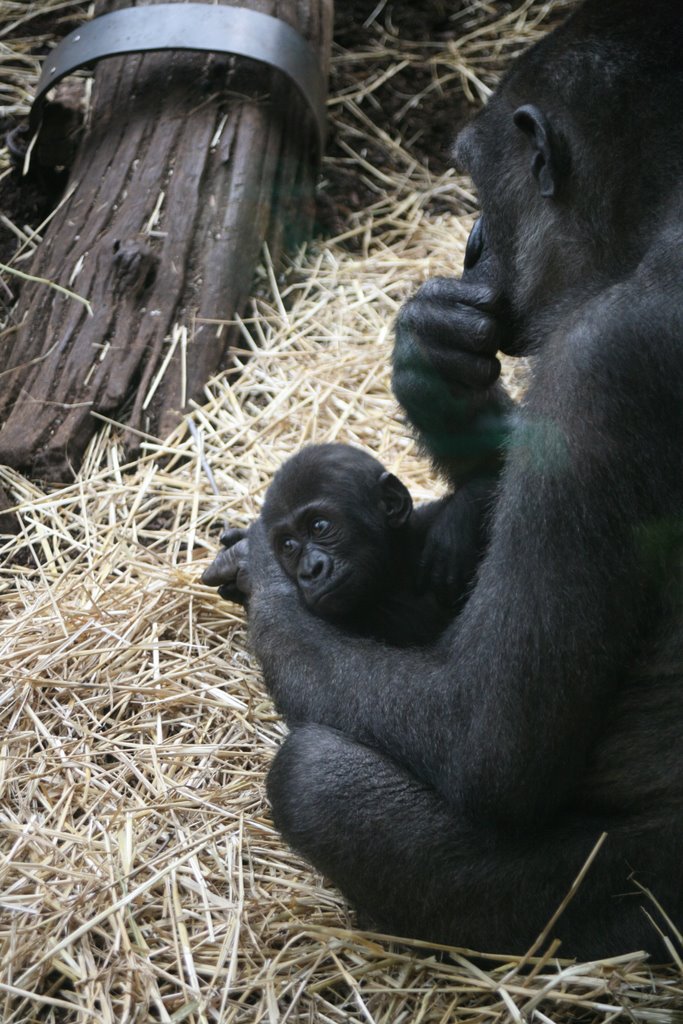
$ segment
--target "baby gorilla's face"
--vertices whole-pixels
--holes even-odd
[[[346,619],[363,603],[371,597],[381,573],[376,544],[370,546],[362,528],[352,530],[349,522],[340,522],[329,509],[314,504],[298,511],[295,517],[274,529],[270,537],[274,552],[284,571],[297,585],[302,598],[309,609],[320,616],[336,620]]]
[[[391,556],[395,549],[391,535],[408,522],[413,504],[405,486],[376,459],[364,451],[345,445],[334,443],[307,446],[284,463],[276,473],[265,497],[262,517],[269,543],[283,570],[296,584],[304,604],[317,615],[349,625],[363,618],[362,613],[386,589],[391,572]]]

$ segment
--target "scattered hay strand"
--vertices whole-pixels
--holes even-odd
[[[394,123],[378,128],[368,112],[384,85],[425,53],[386,25],[361,54],[336,51],[336,68],[359,68],[333,97],[332,114],[343,151],[366,182],[371,201],[348,217],[337,237],[311,246],[279,277],[264,254],[258,298],[239,325],[241,339],[234,366],[206,386],[205,401],[165,440],[139,434],[140,455],[126,463],[125,432],[105,417],[72,484],[51,491],[0,467],[0,484],[14,500],[21,530],[0,540],[0,1018],[3,1024],[44,1021],[56,1024],[162,1022],[432,1024],[458,1022],[673,1022],[683,1020],[683,979],[680,966],[654,971],[637,951],[587,965],[563,961],[555,944],[520,972],[520,959],[501,954],[473,961],[468,951],[449,950],[356,930],[341,897],[284,846],[272,827],[264,797],[264,772],[284,733],[245,646],[244,615],[198,583],[224,522],[243,526],[258,512],[265,488],[279,462],[305,442],[338,440],[367,447],[407,481],[417,500],[435,495],[435,482],[397,412],[389,387],[390,326],[404,297],[428,275],[453,273],[460,263],[475,204],[468,182],[451,172],[435,176],[414,160]],[[455,89],[454,79],[479,99],[493,85],[501,62],[545,29],[551,4],[526,1],[501,17],[496,4],[472,2],[457,14],[464,31],[454,45],[433,45],[433,89]],[[67,12],[77,3],[0,3],[0,38],[12,36],[11,52],[23,56],[6,87],[9,107],[23,113],[37,67],[28,51],[41,40],[28,34],[38,8]],[[504,372],[513,391],[523,386],[523,367],[511,361]],[[379,166],[362,155],[363,137],[387,156]],[[179,326],[191,357],[192,323]],[[367,21],[379,26],[381,2]]]

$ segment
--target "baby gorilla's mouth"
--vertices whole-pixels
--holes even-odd
[[[348,584],[352,576],[351,570],[342,576],[335,578],[332,584],[323,589],[318,589],[314,592],[305,592],[304,597],[306,605],[312,612],[327,615],[334,615],[338,617],[348,614],[352,611],[356,601],[353,591],[349,592]]]

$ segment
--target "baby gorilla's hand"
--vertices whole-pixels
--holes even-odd
[[[484,549],[488,540],[488,513],[496,486],[495,479],[470,480],[445,501],[437,517],[433,520],[426,537],[420,565],[419,583],[420,589],[432,591],[442,605],[458,610],[466,600]]]
[[[217,586],[221,597],[239,604],[246,606],[251,592],[251,581],[249,573],[249,544],[247,531],[239,529],[229,529],[219,538],[223,548],[202,575],[201,582],[209,586]]]

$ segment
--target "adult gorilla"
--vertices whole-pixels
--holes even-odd
[[[680,928],[683,923],[683,681],[678,559],[682,499],[683,377],[682,175],[683,16],[672,0],[591,0],[514,65],[487,107],[462,134],[456,150],[479,190],[484,219],[469,242],[464,279],[429,281],[399,317],[395,358],[395,392],[435,462],[465,489],[497,474],[489,540],[471,596],[440,644],[427,650],[397,649],[345,634],[307,612],[265,544],[252,539],[251,634],[269,689],[293,731],[274,760],[268,785],[275,821],[289,842],[329,876],[381,929],[486,950],[523,951],[543,929],[604,829],[609,834],[579,893],[555,925],[565,953],[589,958],[635,947],[665,952],[642,906],[657,914],[637,883],[650,888]],[[514,411],[498,383],[495,350],[534,355],[533,378],[523,410]],[[459,493],[447,505],[434,538],[434,557],[457,566]]]

